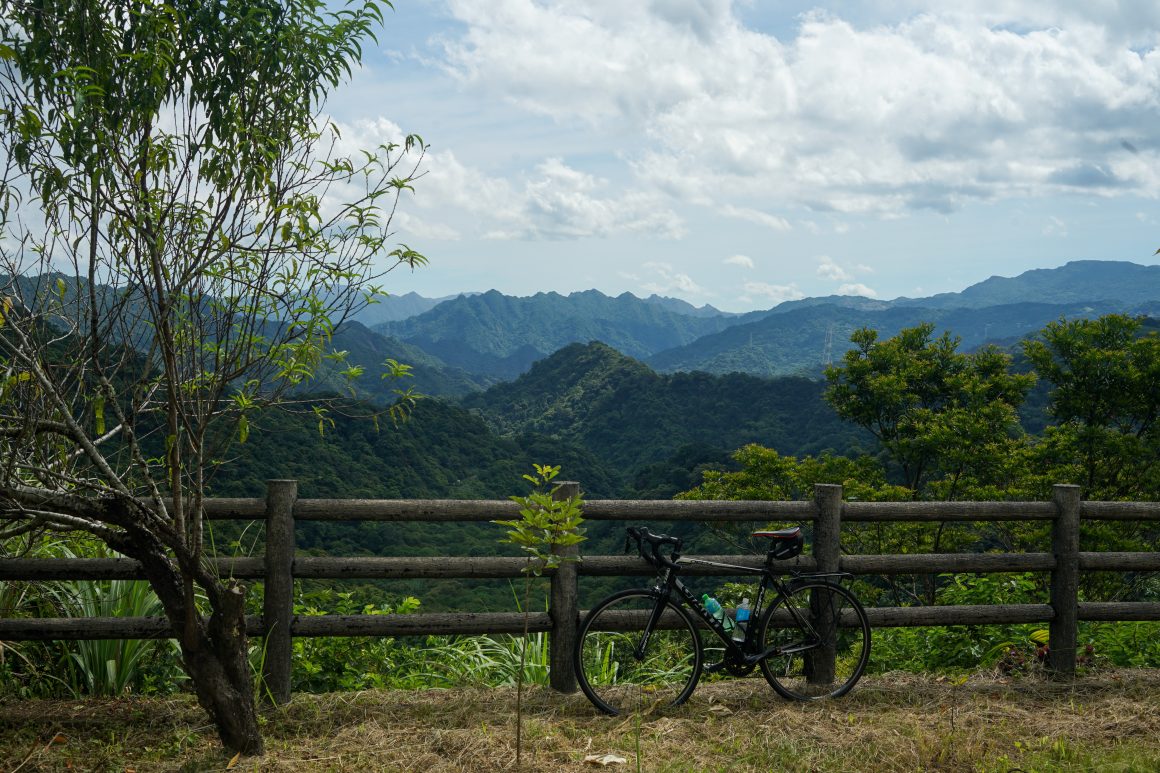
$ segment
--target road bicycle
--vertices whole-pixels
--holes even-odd
[[[808,701],[842,696],[854,687],[866,667],[871,645],[871,631],[864,609],[855,596],[838,582],[852,576],[841,572],[774,572],[776,563],[799,555],[805,540],[800,527],[755,531],[752,536],[771,540],[764,567],[755,568],[681,557],[682,539],[653,533],[642,527],[627,528],[626,553],[634,540],[639,554],[659,570],[655,586],[615,592],[595,605],[580,623],[574,659],[578,681],[585,695],[600,710],[612,716],[642,708],[663,708],[682,704],[693,692],[703,672],[746,676],[758,666],[773,689],[786,699]],[[759,575],[750,619],[731,632],[678,578],[682,566],[695,564]],[[705,664],[707,633],[714,634],[724,648],[709,642],[722,655],[719,662]],[[766,594],[772,594],[772,602],[765,606]]]

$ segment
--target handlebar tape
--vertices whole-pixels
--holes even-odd
[[[678,558],[683,544],[681,538],[658,534],[653,534],[645,527],[627,527],[626,532],[626,550],[629,544],[629,538],[634,539],[637,543],[638,550],[641,556],[654,565],[677,569],[678,566],[674,558]],[[661,548],[667,545],[672,547],[668,556],[661,553]]]

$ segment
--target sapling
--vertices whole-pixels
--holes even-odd
[[[500,543],[517,545],[526,555],[526,563],[522,570],[525,579],[523,599],[523,632],[520,650],[520,666],[517,677],[516,765],[520,767],[522,756],[522,698],[530,608],[529,603],[533,578],[541,576],[545,570],[554,569],[566,562],[579,560],[578,556],[570,555],[564,549],[577,544],[585,539],[582,514],[582,500],[579,494],[560,496],[562,484],[552,484],[561,471],[559,466],[533,464],[535,474],[521,476],[534,487],[529,495],[509,497],[520,505],[519,519],[493,521],[508,530]]]

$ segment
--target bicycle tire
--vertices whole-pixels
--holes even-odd
[[[758,644],[761,652],[775,646],[790,650],[783,654],[773,654],[759,663],[767,681],[778,694],[789,700],[808,701],[839,697],[849,692],[862,676],[869,658],[871,643],[871,631],[864,609],[855,596],[844,587],[822,580],[805,580],[793,586],[791,592],[768,609],[761,621]]]
[[[697,624],[686,610],[667,599],[660,626],[650,633],[643,659],[638,660],[633,653],[661,594],[655,590],[642,588],[622,591],[605,598],[588,612],[579,627],[574,655],[574,661],[578,683],[587,698],[601,711],[611,715],[668,708],[682,704],[695,689],[703,669],[703,649]]]

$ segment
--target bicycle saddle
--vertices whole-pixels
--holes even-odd
[[[752,537],[765,537],[777,540],[793,539],[799,535],[801,531],[801,526],[797,526],[776,530],[759,530],[752,532]]]
[[[784,560],[795,557],[801,553],[804,545],[804,537],[800,526],[796,526],[777,530],[759,530],[752,532],[752,537],[766,537],[772,540],[770,548],[767,554],[767,561]]]

